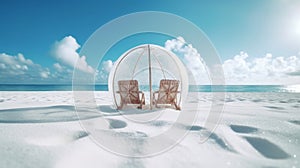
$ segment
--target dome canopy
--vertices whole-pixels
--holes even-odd
[[[135,104],[141,109],[148,109],[159,108],[158,103],[164,105],[160,107],[166,107],[167,103],[171,106],[174,105],[177,110],[179,110],[182,99],[186,97],[188,89],[188,75],[185,67],[178,57],[173,53],[159,46],[151,44],[144,44],[131,49],[123,54],[115,63],[109,77],[109,91],[112,93],[115,106],[119,109],[132,108],[136,108]]]

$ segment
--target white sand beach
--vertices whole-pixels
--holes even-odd
[[[80,168],[154,168],[179,168],[186,167],[190,168],[209,167],[300,167],[300,93],[227,93],[221,121],[205,143],[199,143],[201,131],[205,130],[204,124],[207,118],[211,103],[211,97],[209,93],[200,93],[198,99],[190,98],[188,105],[192,107],[198,104],[200,109],[195,122],[188,125],[179,125],[178,130],[189,130],[188,134],[173,148],[157,155],[142,158],[126,157],[114,154],[96,144],[91,133],[85,130],[77,119],[74,106],[73,93],[68,91],[30,92],[31,91],[19,92],[1,91],[0,96],[0,162],[1,168]],[[141,140],[137,147],[135,157],[141,149],[148,147],[142,140],[161,134],[172,126],[181,112],[171,109],[165,110],[158,116],[149,122],[136,123],[132,120],[146,115],[145,113],[135,113],[121,114],[111,106],[112,102],[108,92],[96,92],[96,100],[99,111],[109,124],[101,126],[101,131],[108,133],[113,130],[119,137],[127,138],[134,137]],[[98,116],[93,113],[86,113],[84,120],[96,125]]]

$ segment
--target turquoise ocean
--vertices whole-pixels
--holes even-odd
[[[189,87],[189,91],[192,92],[283,92],[300,93],[300,85],[190,85]],[[74,87],[77,90],[89,90],[104,91],[108,91],[108,85],[101,85],[87,86],[81,85],[83,86],[77,86],[73,87],[73,86],[68,84],[64,85],[42,84],[0,84],[0,91],[72,91]],[[140,86],[140,90],[149,90],[149,86]],[[159,86],[152,86],[153,90],[157,90]]]

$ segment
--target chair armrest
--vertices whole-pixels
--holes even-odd
[[[153,91],[153,95],[159,93],[159,91],[155,91],[154,93]]]
[[[142,95],[142,98],[144,98],[144,93],[141,91],[137,92]]]

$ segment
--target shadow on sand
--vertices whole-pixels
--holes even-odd
[[[230,127],[234,132],[239,133],[253,133],[258,131],[258,129],[253,127],[240,125],[230,125]]]
[[[59,122],[63,122],[74,121],[79,120],[78,116],[80,116],[80,119],[88,119],[100,117],[100,113],[91,111],[85,110],[87,111],[81,111],[76,114],[76,112],[74,106],[70,106],[62,105],[60,106],[36,107],[24,108],[10,109],[0,110],[0,123],[21,123],[19,124],[26,123],[42,123]]]
[[[267,158],[274,159],[285,159],[290,157],[290,155],[288,154],[280,148],[280,147],[273,143],[265,139],[254,137],[244,137],[257,151]]]

